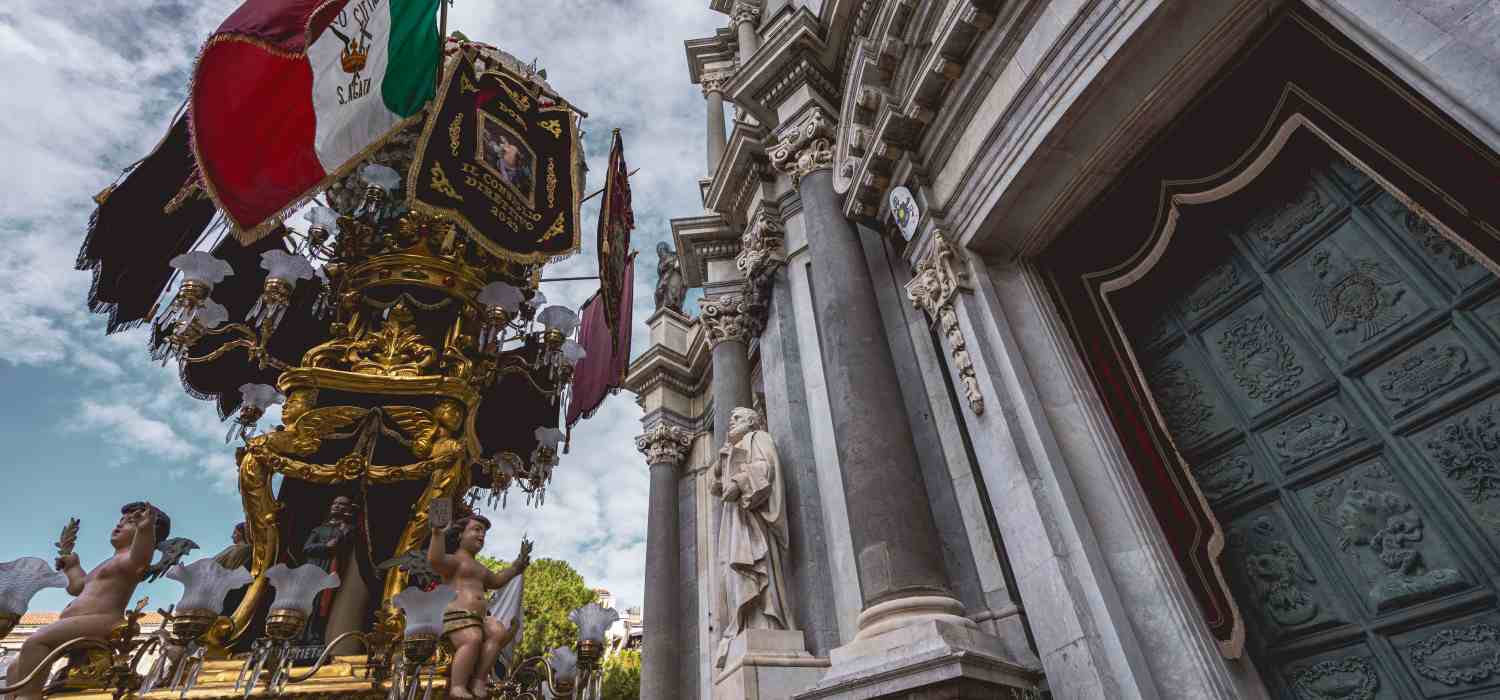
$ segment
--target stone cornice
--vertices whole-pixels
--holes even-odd
[[[835,135],[835,123],[828,113],[816,106],[806,110],[779,133],[778,141],[769,154],[773,166],[791,177],[794,185],[799,184],[802,177],[819,170],[832,168],[833,152],[832,148]]]
[[[705,73],[721,70],[733,66],[736,60],[736,48],[737,40],[734,32],[727,28],[719,28],[712,37],[690,39],[684,42],[690,79],[693,84],[701,85]]]
[[[730,136],[725,154],[721,159],[705,197],[705,209],[719,213],[727,221],[737,223],[742,220],[754,188],[769,178],[769,164],[763,143],[764,131],[761,127],[736,122]]]
[[[646,429],[645,433],[635,438],[636,448],[645,455],[648,465],[667,465],[675,468],[680,467],[690,450],[695,436],[690,432],[682,428],[660,421]]]
[[[685,282],[688,287],[702,287],[708,280],[708,262],[715,260],[731,259],[738,253],[739,239],[738,234],[721,215],[716,212],[698,216],[675,218],[670,223]]]
[[[700,322],[668,309],[656,312],[648,323],[653,328],[653,344],[633,360],[626,373],[624,388],[638,396],[638,400],[643,402],[646,396],[659,390],[667,390],[684,399],[697,398],[707,392],[710,352]],[[659,324],[669,326],[676,332],[661,334],[657,332]],[[681,421],[690,421],[696,417],[674,414]]]
[[[763,30],[763,43],[747,63],[742,64],[726,88],[726,98],[748,111],[762,124],[778,124],[777,110],[780,100],[797,87],[805,84],[822,93],[825,99],[833,100],[834,81],[827,76],[833,72],[836,55],[824,41],[822,28],[817,17],[804,6],[791,13],[782,16]]]

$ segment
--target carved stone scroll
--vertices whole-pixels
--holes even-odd
[[[982,415],[984,411],[984,400],[953,301],[959,289],[970,289],[967,271],[963,261],[964,252],[938,233],[933,246],[917,264],[914,277],[906,286],[907,295],[911,302],[937,323],[948,344],[954,367],[957,371],[961,389],[974,415]]]

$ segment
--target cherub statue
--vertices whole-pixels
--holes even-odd
[[[527,568],[530,562],[531,543],[523,539],[518,557],[512,565],[500,572],[493,572],[476,560],[491,522],[479,514],[459,518],[446,529],[433,526],[428,549],[428,562],[458,594],[444,613],[444,635],[454,648],[448,692],[450,698],[488,697],[489,675],[502,649],[516,633],[516,620],[500,621],[486,616],[486,590],[501,588]]]
[[[170,533],[170,517],[147,502],[133,502],[121,507],[121,517],[108,538],[116,553],[90,571],[85,573],[76,554],[66,553],[57,558],[54,566],[68,578],[67,592],[77,597],[62,611],[57,621],[39,629],[24,641],[18,660],[9,668],[7,684],[12,685],[31,673],[54,648],[74,638],[83,637],[107,640],[124,619],[126,607],[150,565],[158,543],[166,540]],[[45,679],[39,677],[11,697],[21,700],[41,698]]]

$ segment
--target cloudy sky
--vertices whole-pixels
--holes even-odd
[[[225,546],[242,509],[234,487],[233,451],[212,405],[183,394],[174,369],[151,364],[142,331],[104,336],[104,319],[85,310],[90,274],[72,270],[95,194],[157,142],[186,93],[192,60],[205,37],[238,5],[237,0],[9,0],[0,6],[0,64],[6,67],[6,89],[0,92],[0,262],[0,480],[0,561],[27,555],[51,558],[58,532],[70,515],[83,519],[78,549],[86,567],[108,554],[107,535],[123,502],[150,499],[172,516],[174,533],[194,538],[209,555]],[[633,177],[637,224],[634,247],[644,253],[637,268],[635,353],[645,346],[644,320],[651,311],[655,243],[671,237],[667,219],[701,211],[695,184],[703,168],[703,97],[688,80],[682,41],[708,34],[725,21],[701,0],[558,0],[541,4],[505,0],[457,0],[449,26],[547,68],[551,84],[591,116],[585,123],[592,173],[603,173],[609,129],[622,128]],[[535,556],[568,559],[591,585],[610,588],[625,606],[642,602],[648,469],[631,441],[639,431],[640,408],[623,392],[577,430],[540,510],[513,497],[489,536],[488,553],[509,559],[523,530],[537,543]],[[549,277],[593,274],[593,207],[585,204],[585,252],[548,270]],[[551,301],[577,306],[594,290],[589,282],[543,285]],[[176,600],[181,587],[166,581],[141,587],[157,607]],[[39,594],[31,610],[59,610],[69,598],[56,589]]]

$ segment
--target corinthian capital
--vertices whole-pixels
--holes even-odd
[[[637,449],[645,455],[648,465],[658,465],[667,464],[675,467],[680,465],[689,452],[693,439],[693,434],[682,428],[670,425],[664,422],[657,422],[643,434],[635,438]]]
[[[704,97],[707,98],[710,93],[718,92],[722,95],[724,87],[729,80],[733,77],[734,73],[728,70],[705,71],[700,77],[700,83]]]
[[[743,296],[732,296],[716,299],[700,299],[700,321],[704,324],[711,347],[717,347],[721,342],[732,341],[748,343],[749,338],[754,334],[753,321],[747,302]]]
[[[772,148],[769,155],[773,166],[792,177],[794,185],[799,184],[802,178],[816,171],[832,168],[835,122],[823,110],[815,108],[806,113],[797,124],[781,133],[779,142]]]
[[[731,29],[737,28],[739,24],[747,22],[754,26],[758,26],[762,11],[759,2],[749,2],[745,0],[737,0],[734,4],[731,11],[730,25]]]
[[[782,246],[784,235],[782,223],[778,214],[765,208],[761,208],[745,230],[741,238],[741,248],[735,259],[736,268],[748,279],[755,280],[775,266],[785,262]]]

